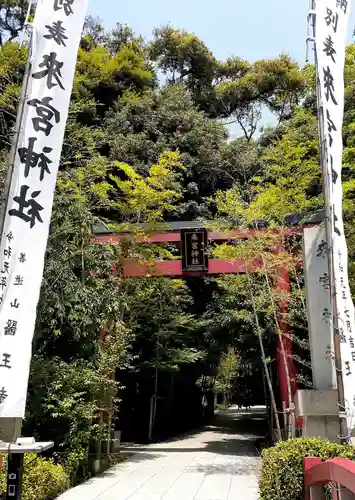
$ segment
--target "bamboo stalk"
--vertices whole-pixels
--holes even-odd
[[[248,281],[248,289],[251,299],[256,328],[260,348],[261,358],[270,395],[271,404],[275,419],[276,431],[278,440],[281,441],[282,440],[282,436],[278,414],[276,402],[271,381],[270,375],[267,364],[266,360],[265,353],[261,331],[260,325],[257,313],[256,307],[255,300],[252,288],[252,284],[248,267],[246,262],[246,273]]]
[[[294,413],[291,387],[289,371],[288,366],[287,357],[282,339],[282,333],[276,311],[276,306],[273,295],[265,263],[264,257],[262,256],[263,269],[264,275],[271,301],[275,323],[276,325],[277,333],[280,337],[280,348],[284,367],[286,376],[287,391],[288,397],[288,419],[287,434],[287,438],[290,438],[294,436]]]

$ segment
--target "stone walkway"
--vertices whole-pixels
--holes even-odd
[[[263,409],[257,408],[247,411],[240,411],[235,406],[218,415],[214,424],[194,433],[172,441],[141,447],[125,448],[123,450],[136,453],[125,462],[115,466],[104,473],[69,491],[60,496],[59,500],[258,500],[257,478],[259,461],[253,441],[264,433],[265,427]]]

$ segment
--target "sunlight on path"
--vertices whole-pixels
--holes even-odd
[[[259,461],[253,441],[264,432],[263,408],[254,408],[246,413],[233,407],[226,411],[219,413],[214,424],[206,427],[198,432],[170,441],[147,446],[134,446],[123,450],[135,453],[128,461],[113,467],[101,475],[61,495],[58,500],[237,500],[258,500],[257,476]]]

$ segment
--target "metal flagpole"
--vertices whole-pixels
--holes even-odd
[[[8,201],[10,194],[11,183],[13,175],[17,152],[24,112],[28,86],[31,70],[32,51],[33,31],[31,30],[29,41],[28,54],[24,74],[15,124],[13,131],[12,143],[8,161],[8,167],[2,195],[0,199],[0,243],[4,235],[4,228],[6,216],[6,212]],[[15,441],[21,434],[22,418],[0,418],[0,440]],[[25,24],[26,27],[30,11],[32,0],[31,0],[27,14]],[[19,47],[22,48],[23,39]]]
[[[316,86],[317,106],[320,146],[320,161],[322,170],[325,216],[325,223],[327,239],[328,268],[329,284],[331,297],[332,315],[332,323],[334,347],[334,359],[336,374],[337,389],[340,432],[339,438],[342,444],[348,443],[350,438],[347,422],[344,389],[342,366],[340,344],[340,340],[338,320],[338,314],[336,298],[333,246],[333,212],[331,204],[331,180],[328,171],[327,146],[326,137],[324,129],[324,111],[321,97],[320,84],[318,73],[318,66],[316,49],[314,50],[316,73]],[[313,41],[315,45],[316,30],[316,13],[315,15],[316,0],[310,0],[309,20],[311,23],[313,37],[308,37],[307,42]]]
[[[29,41],[28,56],[26,64],[20,97],[15,125],[13,130],[13,134],[11,150],[9,156],[9,166],[5,180],[3,193],[1,198],[0,215],[0,242],[3,237],[4,226],[8,199],[10,194],[11,181],[14,169],[14,166],[18,147],[18,143],[21,131],[21,126],[25,107],[25,103],[29,79],[31,71],[32,45],[33,35],[32,29]],[[26,17],[27,20],[29,14],[29,10]],[[33,5],[31,1],[29,5]],[[21,49],[22,44],[21,42],[20,47]],[[27,22],[25,22],[26,27]]]
[[[9,164],[1,199],[0,214],[0,242],[4,236],[4,227],[6,216],[6,212],[14,169],[24,112],[29,79],[31,71],[32,45],[33,33],[31,30],[29,42],[28,53],[24,74],[18,107],[15,125],[13,131],[12,143],[8,163]],[[8,471],[6,485],[6,498],[22,499],[22,480],[24,457],[23,453],[13,454],[9,451],[7,460],[8,464]],[[0,416],[0,437],[2,442],[6,440],[14,442],[21,435],[22,419],[14,418],[8,418],[2,419]],[[24,30],[27,24],[32,4],[32,0],[30,0],[28,9],[24,26]],[[21,50],[23,43],[23,37],[18,49]]]

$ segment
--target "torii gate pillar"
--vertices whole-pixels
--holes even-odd
[[[319,226],[304,229],[303,237],[304,247],[304,264],[307,301],[308,328],[311,357],[313,385],[313,390],[303,390],[297,391],[295,400],[296,406],[296,416],[302,417],[304,422],[302,436],[309,437],[322,437],[338,441],[339,423],[337,403],[336,378],[334,363],[332,358],[333,344],[332,329],[326,312],[331,310],[330,290],[327,283],[328,269],[325,227]]]
[[[128,277],[137,277],[149,274],[155,276],[184,277],[196,277],[209,275],[232,274],[246,273],[246,267],[243,258],[232,262],[218,259],[208,259],[198,271],[199,266],[186,266],[185,260],[161,261],[156,261],[153,267],[145,263],[129,260],[123,261],[123,274]],[[287,298],[281,302],[281,313],[279,319],[279,323],[282,334],[277,338],[277,347],[276,358],[278,377],[280,386],[281,400],[288,409],[293,404],[296,391],[296,369],[292,354],[292,339],[289,334],[289,327],[284,318],[287,307]],[[216,241],[222,243],[232,238],[248,238],[256,233],[252,229],[246,232],[232,231],[225,233],[217,231],[204,231],[201,225],[196,229],[189,227],[188,233],[193,234],[194,230],[199,231],[203,230],[206,234],[207,241]],[[145,243],[157,244],[174,243],[181,246],[184,231],[180,230],[154,234],[142,239]],[[279,267],[277,282],[273,284],[286,295],[290,293],[290,281],[287,267]],[[95,241],[112,244],[120,242],[125,236],[119,234],[96,234]],[[283,232],[284,236],[297,233],[300,229],[286,228]],[[291,401],[289,401],[287,371],[290,378],[291,390]],[[275,251],[284,251],[283,241]],[[286,369],[283,351],[286,355]]]

